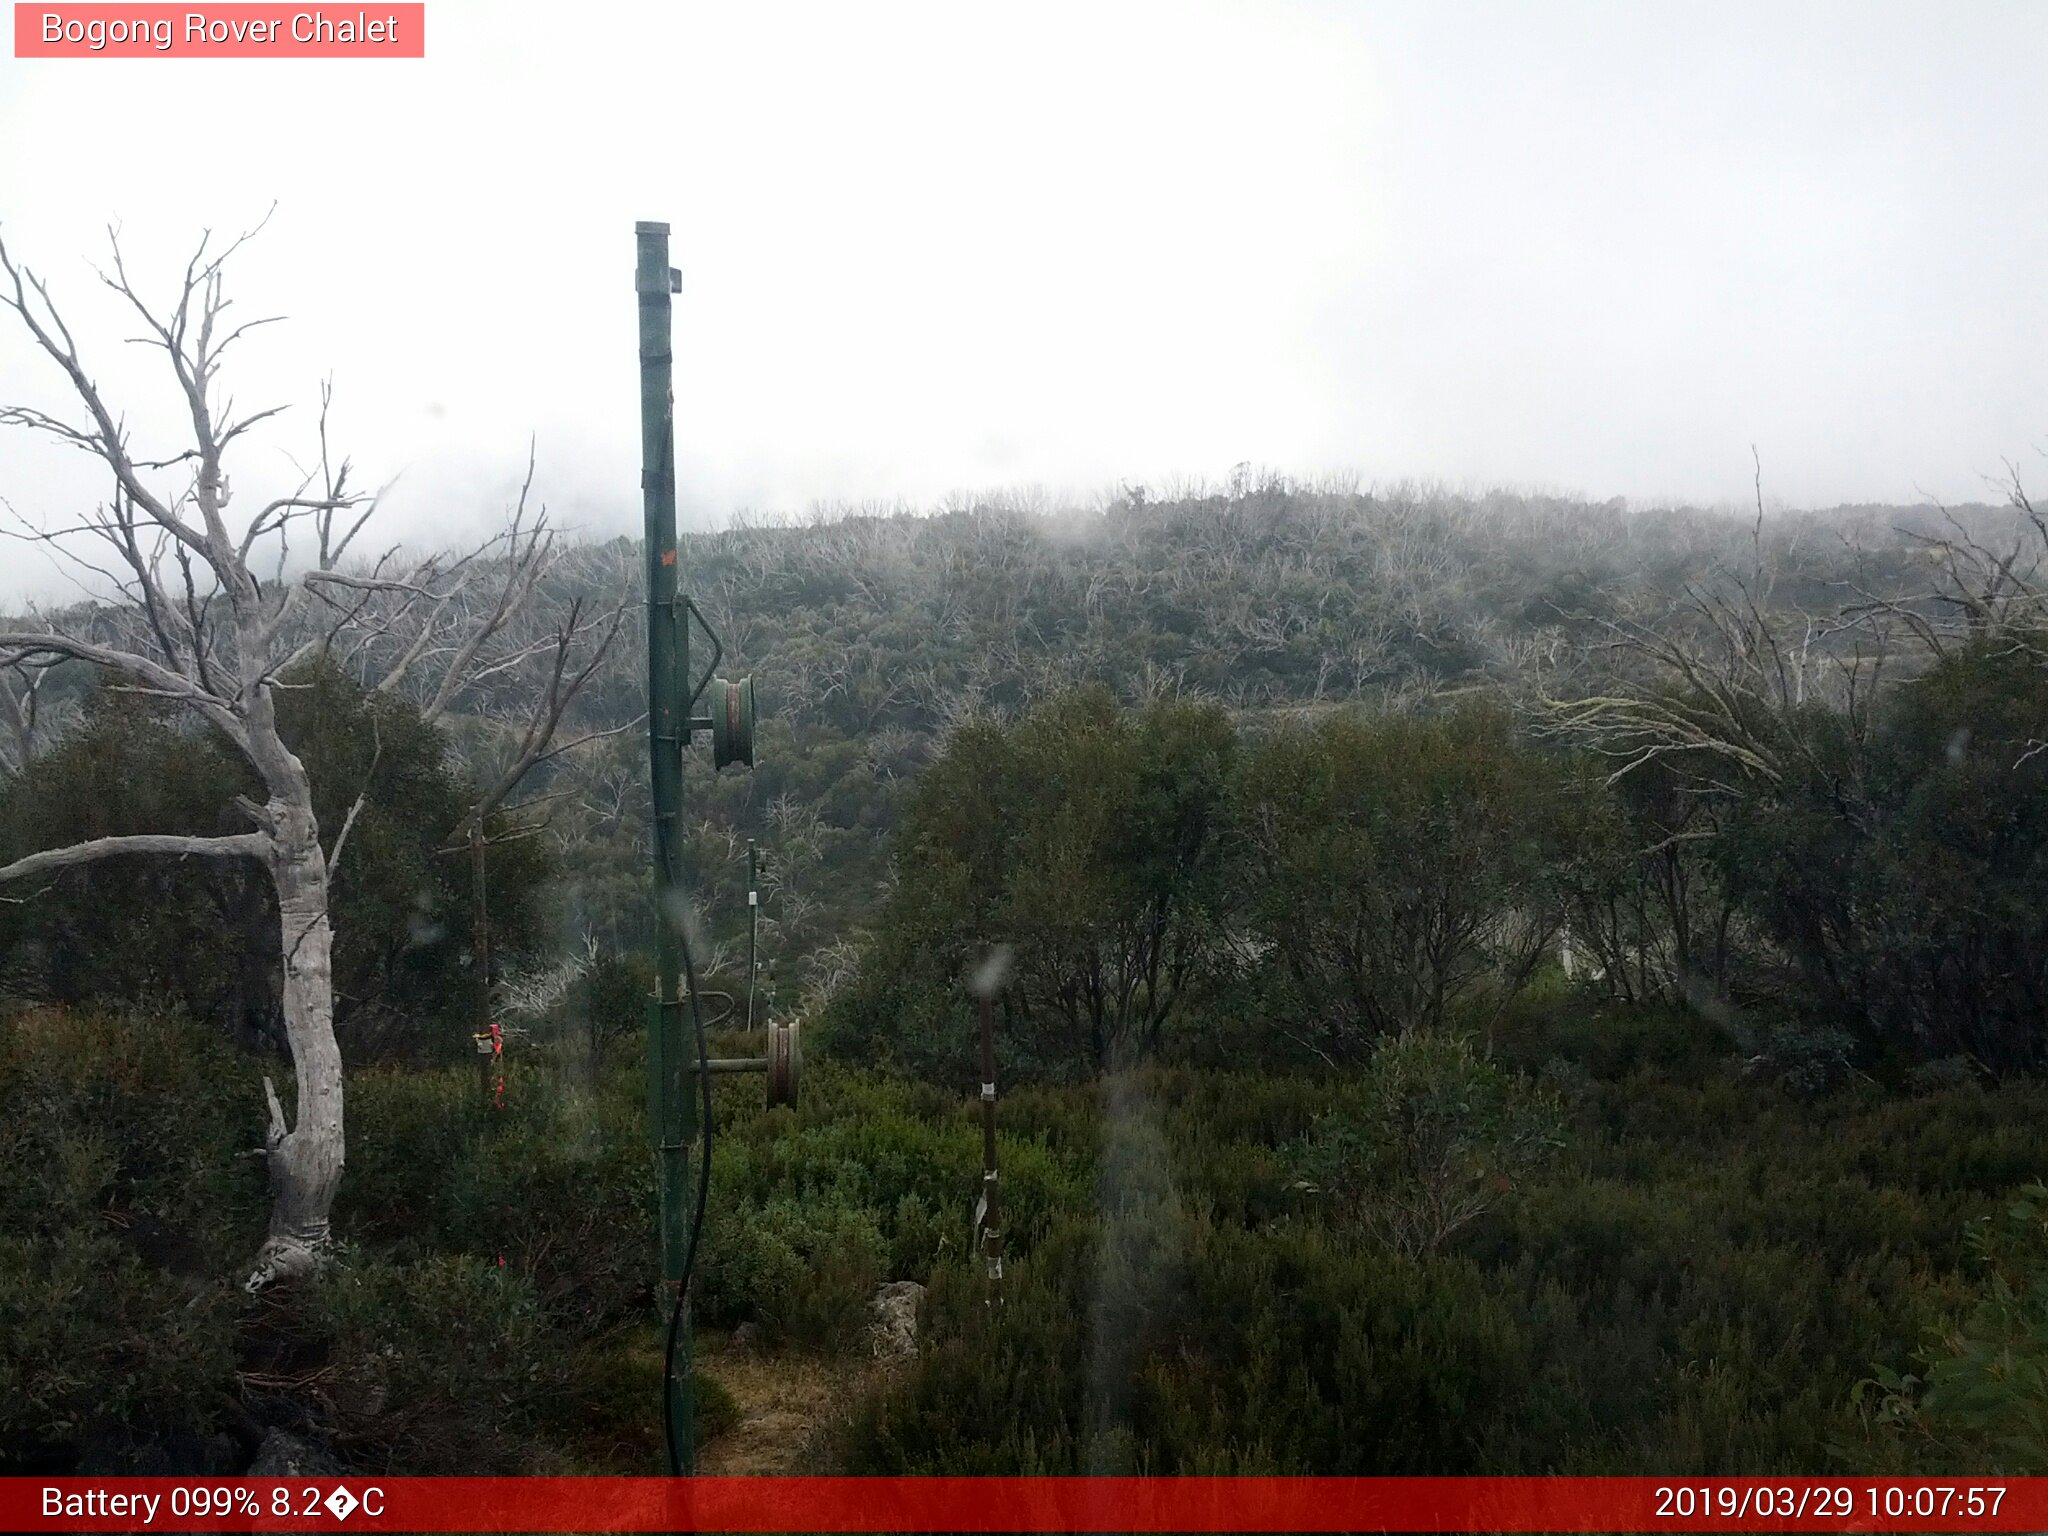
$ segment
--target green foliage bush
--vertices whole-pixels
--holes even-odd
[[[839,1446],[849,1470],[876,1472],[1542,1472],[1940,1470],[1937,1447],[1880,1447],[1863,1434],[1850,1395],[1876,1362],[1901,1373],[1930,1308],[1949,1305],[1969,1259],[1957,1220],[1997,1199],[2044,1104],[2031,1083],[1899,1099],[1869,1085],[1804,1100],[1742,1064],[1727,1042],[1713,1071],[1643,1028],[1577,1077],[1575,1106],[1524,1084],[1547,1142],[1563,1120],[1565,1145],[1521,1170],[1511,1195],[1428,1252],[1411,1255],[1349,1240],[1323,1204],[1288,1189],[1303,1140],[1374,1102],[1369,1079],[1152,1069],[1129,1075],[1115,1094],[1154,1125],[1145,1179],[1100,1181],[1106,1159],[1131,1155],[1107,1110],[1109,1086],[1026,1089],[1005,1102],[1005,1120],[1097,1170],[1098,1185],[1012,1257],[997,1310],[972,1263],[942,1263],[928,1302],[929,1346],[913,1372],[865,1401]],[[1522,1016],[1515,1035],[1536,1059],[1572,1062],[1568,1042],[1596,1037],[1569,998],[1550,1021]]]
[[[979,1079],[965,988],[968,972],[1001,943],[1013,950],[1002,998],[1001,1052],[1007,1064],[1060,1076],[1154,1054],[1201,986],[1223,966],[1224,846],[1237,740],[1225,714],[1214,706],[1167,700],[1126,714],[1105,689],[1052,697],[1011,727],[978,721],[959,730],[913,791],[897,853],[900,874],[860,983],[843,994],[829,1022],[840,1047],[892,1060],[955,1085]]]
[[[819,1347],[843,1348],[855,1343],[864,1325],[868,1300],[883,1274],[884,1244],[872,1211],[823,1201],[791,1199],[722,1207],[718,1233],[701,1257],[697,1297],[707,1323],[757,1320],[770,1338]]]
[[[568,1342],[549,1327],[540,1301],[525,1278],[484,1258],[450,1253],[394,1264],[346,1252],[322,1275],[307,1310],[328,1342],[331,1369],[320,1390],[331,1410],[329,1433],[355,1466],[429,1476],[568,1470],[549,1432],[560,1424],[569,1371]]]
[[[1360,1106],[1321,1117],[1300,1149],[1296,1162],[1304,1185],[1331,1203],[1343,1224],[1359,1229],[1393,1252],[1413,1255],[1433,1252],[1466,1226],[1483,1216],[1565,1144],[1562,1107],[1552,1095],[1481,1058],[1467,1039],[1435,1028],[1383,1040],[1373,1053]]]
[[[219,1423],[234,1358],[235,1304],[216,1276],[238,1240],[260,1229],[260,1178],[238,1154],[259,1141],[254,1080],[211,1033],[176,1018],[38,1009],[0,1013],[0,1469],[77,1465],[122,1471],[117,1446],[158,1434],[203,1435]]]
[[[2032,1181],[1996,1217],[1986,1217],[1971,1225],[1967,1240],[1981,1274],[1965,1311],[1938,1324],[1926,1346],[1915,1355],[1915,1373],[1880,1367],[1857,1391],[1867,1430],[1892,1452],[1935,1459],[1942,1470],[2034,1476],[2048,1472],[2048,1185]]]
[[[443,1171],[446,1243],[471,1253],[500,1256],[528,1278],[551,1318],[589,1334],[644,1316],[654,1282],[655,1179],[641,1104],[627,1099],[547,1090],[539,1081],[508,1084],[507,1095],[525,1100],[516,1118],[489,1111],[482,1133],[468,1140]]]
[[[358,1233],[364,1241],[395,1246],[430,1245],[443,1238],[448,1224],[444,1176],[486,1125],[481,1083],[475,1069],[365,1068],[349,1074],[345,1082],[348,1145],[346,1173],[337,1195],[335,1219],[341,1230]],[[533,1101],[520,1093],[516,1056],[508,1074],[507,1105],[513,1115],[525,1114]]]
[[[1508,1010],[1496,1033],[1498,1059],[1532,1073],[1556,1062],[1595,1080],[1614,1081],[1642,1071],[1668,1082],[1696,1087],[1724,1070],[1737,1038],[1713,1017],[1671,1005],[1620,1005],[1598,1001],[1576,991],[1523,1006],[1519,1002]]]
[[[1742,737],[1729,751],[1701,749],[1660,758],[1651,783],[1625,793],[1637,841],[1661,851],[1633,874],[1636,896],[1690,892],[1685,909],[1662,899],[1648,939],[1664,960],[1668,995],[1707,990],[1720,1000],[1760,999],[1809,1030],[1852,1036],[1856,1066],[1894,1076],[1917,1063],[1959,1056],[2001,1076],[2038,1070],[2048,1051],[2048,769],[2048,756],[2034,750],[2048,693],[2048,672],[2031,640],[1987,633],[1928,659],[1916,677],[1841,703],[1746,696],[1733,721],[1694,690],[1649,690],[1662,706],[1709,723],[1708,738]],[[1814,1092],[1841,1073],[1832,1047],[1790,1068]],[[1628,990],[1612,955],[1604,976],[1611,989]],[[1670,811],[1671,787],[1694,809]],[[1684,955],[1669,952],[1681,936],[1691,941]]]
[[[1505,713],[1470,702],[1437,716],[1334,712],[1310,729],[1276,727],[1252,751],[1242,792],[1239,881],[1251,930],[1277,959],[1283,1025],[1330,1054],[1355,1059],[1381,1035],[1444,1025],[1459,1005],[1490,986],[1494,1005],[1528,981],[1562,914],[1562,873],[1577,855],[1576,805],[1591,798],[1550,760],[1516,743]]]
[[[844,1452],[852,1469],[869,1472],[1426,1473],[1471,1468],[1477,1437],[1526,1401],[1527,1343],[1509,1313],[1468,1264],[1341,1251],[1314,1230],[1285,1230],[1264,1238],[1170,1205],[1066,1227],[1006,1273],[1001,1309],[984,1306],[982,1282],[965,1269],[948,1270],[927,1301],[936,1337],[913,1380],[874,1401],[849,1429]]]
[[[37,1238],[10,1230],[0,1233],[0,1474],[85,1465],[84,1470],[126,1470],[104,1460],[104,1447],[158,1436],[203,1434],[218,1425],[235,1358],[232,1308],[219,1296],[148,1266],[114,1234],[91,1229],[89,1216],[71,1227]],[[82,1172],[77,1158],[56,1178],[68,1184]]]
[[[1453,1012],[1495,1011],[1533,974],[1564,908],[1559,868],[1575,860],[1586,793],[1557,763],[1515,742],[1503,712],[1471,703],[1431,717],[1335,712],[1310,729],[1277,725],[1247,744],[1220,709],[1173,700],[1124,712],[1101,689],[1051,697],[1012,723],[976,722],[956,731],[911,794],[896,851],[898,875],[858,981],[836,997],[824,1023],[837,1050],[966,1085],[976,1076],[966,972],[1000,944],[1013,954],[998,1006],[999,1071],[1055,1079],[1151,1059],[1234,1053],[1246,1063],[1359,1057],[1379,1034],[1445,1022]]]
[[[1564,1105],[1506,1066],[1428,1034],[1381,1047],[1389,1072],[1287,1074],[1155,1066],[1006,1096],[1002,1150],[1010,1259],[998,1309],[965,1246],[979,1167],[978,1105],[936,1087],[819,1060],[800,1108],[766,1111],[751,1080],[721,1080],[713,1205],[696,1301],[706,1324],[759,1323],[772,1342],[861,1350],[866,1300],[878,1279],[929,1279],[923,1354],[854,1406],[836,1454],[853,1471],[1478,1472],[1802,1471],[1959,1465],[2004,1430],[1958,1419],[1869,1427],[1850,1395],[1875,1370],[1930,1379],[1910,1353],[1932,1318],[1954,1318],[1987,1370],[2027,1347],[2033,1248],[2000,1249],[2012,1297],[1971,1318],[1978,1258],[1961,1223],[1998,1203],[2036,1157],[2048,1087],[1973,1083],[1904,1098],[1865,1083],[1802,1100],[1728,1053],[1709,1071],[1647,1028],[1619,1037]],[[0,1430],[11,1466],[121,1465],[113,1441],[297,1405],[298,1424],[367,1469],[421,1471],[643,1470],[658,1464],[652,1184],[638,1071],[623,1061],[592,1089],[580,1065],[515,1057],[506,1110],[486,1110],[473,1066],[357,1072],[342,1259],[318,1287],[249,1312],[222,1280],[262,1220],[254,1102],[218,1090],[254,1070],[200,1024],[45,1013],[7,1021],[0,1064],[0,1303],[15,1308],[0,1339]],[[1295,1190],[1301,1150],[1348,1122],[1374,1157],[1389,1156],[1371,1117],[1451,1103],[1476,1126],[1565,1121],[1568,1144],[1515,1173],[1513,1193],[1421,1253],[1358,1243],[1326,1203]],[[1579,1001],[1511,1019],[1501,1037],[1536,1061],[1576,1063],[1572,1042],[1600,1038]],[[141,1231],[141,1214],[195,1236],[213,1270]],[[302,1386],[237,1388],[235,1370]]]
[[[332,891],[337,1032],[350,1060],[399,1055],[445,1059],[466,1048],[473,987],[468,972],[471,862],[438,851],[474,798],[475,788],[449,764],[447,739],[400,696],[367,693],[329,664],[301,666],[278,696],[280,732],[305,763],[328,844],[363,796]],[[60,870],[34,902],[0,904],[0,973],[14,992],[74,1005],[99,1001],[156,1010],[172,1006],[223,1025],[245,1043],[281,1044],[277,996],[279,929],[267,875],[251,861],[133,856]],[[93,837],[144,832],[214,835],[248,826],[231,802],[259,792],[247,767],[227,744],[174,711],[112,691],[92,695],[81,726],[0,784],[0,860]],[[540,939],[538,891],[547,872],[537,839],[494,845],[485,882],[493,948],[501,964],[535,948]]]
[[[1519,737],[1503,705],[1466,696],[1448,707],[1407,713],[1350,709],[1239,731],[1218,711],[1176,700],[1124,711],[1101,689],[1049,695],[1008,724],[980,719],[953,733],[909,795],[895,848],[896,878],[857,980],[834,998],[824,1023],[840,1051],[966,1085],[974,1076],[965,973],[996,945],[1014,944],[1017,958],[1000,1006],[999,1071],[1058,1079],[1161,1055],[1276,1067],[1360,1059],[1379,1035],[1446,1022],[1504,1023],[1566,923],[1573,971],[1615,1000],[1695,1009],[1733,1039],[1789,1091],[1812,1098],[1872,1072],[1894,1082],[1922,1062],[1954,1058],[1996,1076],[2033,1071],[2048,1055],[2048,755],[2037,748],[2048,678],[2035,647],[1981,640],[1936,658],[1913,680],[1850,703],[1714,690],[1701,674],[1622,686],[1697,734],[1682,748],[1589,736],[1624,768],[1604,779]],[[1587,720],[1622,701],[1592,699]]]
[[[594,1080],[602,1076],[607,1060],[620,1041],[645,1029],[645,1012],[655,992],[653,964],[645,952],[626,950],[599,942],[578,985],[577,1007],[582,1020],[587,1069]]]
[[[756,1322],[768,1336],[814,1347],[844,1347],[862,1337],[868,1299],[880,1280],[919,1278],[969,1245],[971,1203],[980,1186],[981,1144],[978,1110],[939,1090],[823,1061],[807,1069],[805,1100],[796,1111],[760,1112],[751,1083],[721,1101],[699,1306],[712,1323]],[[1014,1243],[1030,1244],[1086,1190],[1074,1161],[1026,1135],[1006,1133],[999,1140],[1006,1231]]]
[[[553,1325],[594,1336],[655,1316],[655,1191],[637,1066],[612,1072],[591,1092],[580,1070],[547,1070],[515,1057],[503,1110],[485,1108],[476,1075],[468,1069],[381,1069],[356,1073],[352,1089],[350,1174],[336,1215],[342,1229],[398,1258],[457,1252],[506,1266],[527,1283]],[[713,1190],[695,1291],[698,1315],[714,1327],[757,1323],[769,1340],[839,1349],[859,1340],[873,1288],[885,1278],[918,1278],[965,1245],[981,1157],[979,1123],[965,1105],[936,1089],[818,1061],[808,1071],[801,1109],[764,1111],[757,1080],[722,1080],[717,1089]],[[1007,1229],[1027,1243],[1082,1194],[1074,1163],[1029,1136],[1006,1134],[1001,1140]]]

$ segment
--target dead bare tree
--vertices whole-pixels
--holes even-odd
[[[533,836],[545,829],[545,822],[527,822],[492,833],[489,823],[538,766],[584,745],[637,728],[646,720],[644,713],[625,723],[560,740],[562,722],[576,696],[599,669],[618,636],[628,606],[623,599],[598,618],[586,618],[586,600],[574,598],[546,644],[513,646],[510,654],[522,663],[538,662],[541,681],[512,726],[518,732],[508,758],[498,766],[453,832],[449,853],[467,847],[472,862],[472,963],[475,987],[475,1020],[480,1041],[489,1037],[492,988],[489,910],[486,898],[487,850],[493,843]],[[481,669],[485,675],[503,676],[510,666],[503,671],[493,665]]]
[[[1687,585],[1683,609],[1656,626],[1605,621],[1612,652],[1647,664],[1657,684],[1567,700],[1545,700],[1541,726],[1612,761],[1610,784],[1655,762],[1713,764],[1704,786],[1711,792],[1725,787],[1722,774],[1750,776],[1776,787],[1799,765],[1810,769],[1811,738],[1791,725],[1798,713],[1823,699],[1839,707],[1850,730],[1860,738],[1870,727],[1870,706],[1892,656],[1883,631],[1866,634],[1853,615],[1819,619],[1773,601],[1777,567],[1765,553],[1761,461],[1756,462],[1756,518],[1751,531],[1751,570],[1713,586]],[[1847,647],[1831,643],[1843,635],[1853,640]]]
[[[4,735],[0,735],[0,773],[18,773],[27,765],[42,738],[50,732],[50,711],[45,707],[44,690],[51,666],[18,659],[0,671],[0,727],[4,727]]]
[[[252,830],[217,836],[153,835],[107,837],[30,854],[0,868],[0,882],[22,880],[102,858],[141,853],[258,860],[271,878],[281,921],[282,1014],[297,1087],[292,1120],[266,1076],[269,1231],[243,1284],[252,1292],[315,1269],[329,1241],[329,1214],[345,1161],[342,1069],[334,1033],[329,895],[355,812],[324,846],[305,767],[279,734],[274,696],[293,664],[332,644],[367,611],[448,615],[489,553],[501,554],[509,588],[530,587],[539,545],[515,528],[467,558],[402,560],[395,549],[365,566],[344,564],[377,505],[328,459],[324,389],[317,461],[295,488],[233,516],[228,451],[283,405],[237,415],[220,377],[227,348],[267,319],[232,323],[223,270],[254,229],[216,249],[210,234],[201,241],[167,307],[148,302],[126,272],[118,239],[110,235],[112,265],[99,278],[142,325],[137,341],[162,353],[187,430],[177,451],[147,457],[134,446],[120,412],[104,397],[46,283],[0,246],[0,300],[63,379],[77,411],[67,418],[29,405],[0,406],[0,425],[21,427],[93,456],[112,477],[111,501],[54,528],[30,524],[27,536],[114,589],[119,600],[36,625],[0,630],[0,668],[34,667],[66,659],[91,663],[115,686],[180,705],[231,742],[257,776],[266,798],[235,800]],[[473,673],[480,646],[469,643],[486,623],[453,640],[437,693],[453,697]],[[377,685],[390,686],[433,647],[408,645]]]
[[[1930,658],[1944,658],[1971,644],[1996,645],[2048,660],[2048,517],[2033,504],[2017,465],[2008,464],[2004,489],[2012,517],[2009,528],[1993,533],[1975,532],[1947,508],[1939,508],[1946,532],[1935,534],[1898,530],[1920,550],[1934,570],[1935,582],[1927,591],[1902,598],[1855,588],[1860,601],[1847,610],[1848,617],[1905,630]]]

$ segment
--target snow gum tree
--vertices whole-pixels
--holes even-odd
[[[281,931],[282,1014],[297,1086],[291,1117],[266,1076],[269,1231],[243,1283],[252,1291],[311,1272],[321,1260],[346,1153],[342,1065],[334,1031],[330,893],[360,801],[324,841],[306,768],[278,732],[277,694],[293,664],[321,651],[390,659],[371,685],[406,683],[445,703],[483,672],[505,673],[535,658],[542,675],[534,731],[550,737],[559,720],[568,651],[580,641],[609,639],[575,612],[549,635],[492,645],[529,601],[555,550],[544,516],[528,518],[523,493],[509,530],[462,557],[350,556],[377,506],[328,455],[325,390],[311,469],[282,494],[243,506],[231,489],[229,454],[283,405],[238,414],[220,382],[223,354],[263,320],[231,322],[222,271],[249,234],[218,248],[204,239],[167,304],[147,301],[128,277],[117,238],[101,280],[140,327],[139,340],[160,354],[181,425],[176,445],[143,450],[98,384],[47,284],[0,245],[0,300],[56,375],[63,410],[0,403],[0,422],[90,454],[110,477],[110,498],[93,509],[39,521],[21,514],[14,536],[35,542],[116,596],[45,618],[0,622],[0,672],[20,680],[61,661],[90,663],[107,684],[172,702],[223,736],[253,769],[263,797],[237,796],[231,812],[245,827],[213,836],[140,834],[101,837],[32,853],[0,867],[0,883],[19,884],[68,865],[131,854],[256,860],[274,888]],[[26,686],[14,688],[9,721],[19,725]]]

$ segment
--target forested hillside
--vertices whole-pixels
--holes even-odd
[[[806,1465],[864,1471],[1130,1470],[1347,1472],[2048,1469],[2029,1401],[1996,1359],[2041,1360],[2048,1341],[2019,1299],[2043,1271],[2037,1078],[2048,1057],[2048,535],[2029,505],[1737,513],[1236,479],[1227,488],[1070,510],[1004,500],[698,534],[681,551],[689,589],[727,645],[718,671],[755,676],[763,725],[751,774],[686,759],[692,882],[707,990],[744,990],[746,840],[765,855],[761,940],[815,1062],[799,1109],[761,1112],[757,1084],[724,1081],[700,1307],[711,1383],[743,1323],[772,1361],[863,1351],[866,1297],[885,1279],[929,1283],[920,1358],[854,1389],[804,1442]],[[643,640],[626,624],[572,702],[565,740],[494,821],[486,883],[448,841],[530,711],[530,672],[484,679],[436,720],[418,688],[370,689],[379,641],[323,649],[292,672],[279,724],[353,848],[335,894],[337,1021],[355,1105],[331,1269],[306,1287],[250,1301],[217,1280],[261,1193],[235,1154],[259,1139],[255,1097],[208,1093],[274,1053],[275,924],[234,867],[110,859],[0,904],[0,1212],[0,1460],[14,1467],[236,1466],[279,1426],[358,1466],[426,1471],[643,1469],[654,1451],[652,1174],[636,1077],[649,912]],[[142,829],[210,832],[245,783],[207,733],[63,665],[21,690],[0,806],[0,864],[56,842]],[[994,1311],[967,1239],[980,1162],[968,974],[998,948],[1010,957],[997,1007],[1009,1269]],[[567,550],[528,622],[632,600],[639,550],[625,540]],[[504,1108],[479,1091],[472,1044],[480,930],[511,1039]]]
[[[1696,598],[1765,576],[1769,609],[1818,650],[1847,652],[1871,633],[1829,622],[1874,600],[1920,598],[1940,585],[1942,540],[2010,541],[2024,525],[2011,508],[1854,508],[1770,515],[1679,508],[1636,511],[1574,499],[1312,486],[1241,475],[1229,487],[1160,501],[1134,489],[1096,509],[1053,508],[1028,497],[967,498],[932,515],[851,511],[685,537],[683,559],[692,595],[733,649],[721,670],[755,675],[764,730],[758,770],[718,785],[693,779],[692,803],[705,808],[697,875],[713,909],[733,910],[735,849],[749,835],[782,856],[768,867],[784,961],[815,981],[841,973],[847,957],[827,948],[873,901],[903,790],[959,721],[1014,714],[1067,686],[1098,682],[1127,704],[1165,697],[1210,699],[1240,718],[1361,701],[1400,708],[1449,690],[1489,687],[1521,697],[1595,692],[1606,678],[1649,670],[1615,643],[1625,628],[1704,638],[1712,629]],[[644,762],[625,736],[562,765],[576,787],[559,808],[565,852],[589,903],[570,923],[606,935],[637,932],[646,904],[613,882],[644,864],[628,851],[646,825]],[[595,725],[619,724],[643,706],[644,635],[627,633],[582,701]],[[573,552],[561,580],[595,594],[637,582],[638,548],[623,542]]]
[[[732,650],[719,670],[755,676],[763,736],[757,771],[716,781],[693,759],[690,804],[701,809],[695,873],[708,920],[731,938],[741,847],[753,836],[766,852],[767,926],[785,968],[806,983],[843,975],[851,955],[831,945],[874,907],[904,789],[960,721],[1013,715],[1064,688],[1096,682],[1127,704],[1168,697],[1212,700],[1238,720],[1357,702],[1403,710],[1446,693],[1488,688],[1512,700],[1580,697],[1656,668],[1631,635],[1711,642],[1714,616],[1702,605],[1748,589],[1804,649],[1828,657],[1884,643],[1852,611],[1899,599],[1935,616],[1955,546],[1966,538],[2002,550],[2025,526],[2014,508],[1857,507],[1773,514],[1623,506],[1537,496],[1319,487],[1240,474],[1229,487],[1160,501],[1134,489],[1095,509],[1053,508],[1027,496],[972,498],[933,514],[845,512],[684,537],[688,589]],[[623,730],[536,775],[559,877],[554,954],[576,939],[631,945],[646,935],[644,739]],[[641,574],[634,541],[568,547],[524,621],[529,632],[579,599],[591,607],[633,599]],[[644,629],[628,623],[572,706],[575,731],[627,727],[645,706]],[[535,680],[529,673],[470,690],[449,720],[456,763],[485,774]],[[55,739],[90,687],[89,668],[64,666],[42,684],[38,741]],[[1894,675],[1925,649],[1910,637],[1888,645]]]
[[[1525,715],[1537,700],[1597,697],[1617,681],[1646,684],[1671,673],[1646,636],[1730,661],[1723,604],[1755,602],[1817,701],[1865,674],[1895,678],[1923,666],[1931,653],[1913,621],[1949,622],[1972,555],[2031,548],[2032,531],[2016,508],[1854,508],[1764,516],[1496,494],[1476,498],[1402,488],[1374,493],[1240,477],[1228,488],[1161,502],[1134,490],[1094,511],[1060,510],[997,497],[926,517],[850,513],[798,526],[741,527],[685,541],[695,597],[756,679],[765,731],[758,770],[714,785],[698,763],[691,804],[703,807],[695,873],[713,923],[738,917],[739,846],[753,836],[768,853],[770,948],[803,984],[828,987],[849,974],[848,936],[893,877],[886,852],[906,787],[960,722],[1013,716],[1067,687],[1098,683],[1127,705],[1165,698],[1209,700],[1242,724],[1354,703],[1403,712],[1445,695],[1487,691]],[[645,777],[635,745],[624,736],[563,767],[577,786],[561,808],[565,865],[589,905],[569,917],[577,932],[626,936],[644,931],[646,904],[617,878],[644,865]],[[609,656],[601,702],[609,725],[635,709],[645,671],[636,636]],[[631,552],[613,545],[585,553],[592,587],[615,586]]]

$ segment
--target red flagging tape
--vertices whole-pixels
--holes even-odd
[[[763,1532],[1274,1532],[2037,1531],[2048,1529],[2048,1478],[1219,1478],[346,1478],[342,1479],[40,1478],[0,1477],[0,1530],[24,1531]]]

